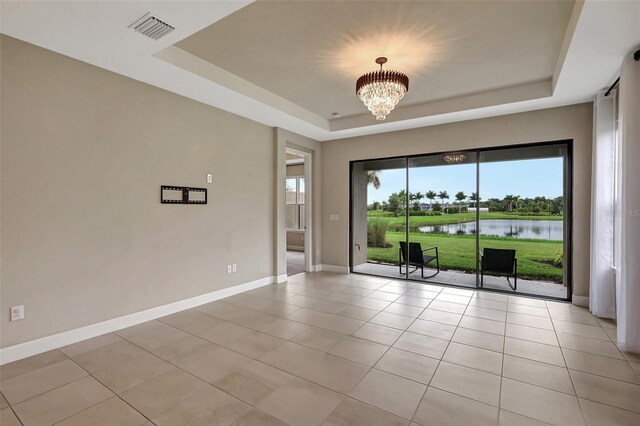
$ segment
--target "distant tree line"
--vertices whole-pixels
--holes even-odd
[[[564,210],[564,197],[548,198],[541,196],[526,199],[516,195],[506,195],[503,199],[493,198],[484,201],[474,192],[470,196],[461,191],[457,192],[451,205],[448,201],[450,197],[446,190],[437,192],[430,190],[425,193],[417,192],[408,194],[408,200],[405,190],[390,194],[387,201],[375,202],[367,206],[369,211],[380,211],[387,212],[393,215],[404,215],[406,202],[411,212],[427,211],[445,213],[465,212],[470,207],[488,208],[490,212],[502,212],[535,215],[562,215]],[[423,204],[422,199],[427,199],[429,204]]]
[[[490,211],[526,213],[537,214],[562,215],[564,210],[564,197],[547,198],[543,196],[539,196],[532,198],[525,198],[515,195],[506,195],[503,199],[493,198],[480,202],[480,207],[488,207]]]

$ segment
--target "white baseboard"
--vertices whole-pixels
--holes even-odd
[[[288,276],[287,274],[283,274],[276,277],[276,283],[282,283],[287,281],[288,280]]]
[[[287,250],[298,251],[304,252],[305,247],[303,246],[287,245]]]
[[[349,268],[344,266],[340,266],[323,264],[321,265],[317,265],[320,266],[321,271],[335,272],[340,273],[348,274],[349,272]]]
[[[579,306],[588,307],[589,307],[589,298],[590,297],[573,295],[572,298],[572,304]]]
[[[260,279],[175,302],[127,315],[97,323],[12,346],[0,349],[0,366],[5,364],[65,346],[155,319],[231,296],[274,283],[277,277],[266,277]],[[286,273],[284,276],[286,281]]]

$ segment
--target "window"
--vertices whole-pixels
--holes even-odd
[[[303,230],[306,228],[305,219],[305,182],[304,177],[288,177],[286,180],[286,228],[290,230]]]

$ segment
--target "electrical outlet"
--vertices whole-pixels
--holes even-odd
[[[14,306],[10,308],[11,312],[11,321],[16,321],[24,319],[24,305],[17,305],[19,306]]]
[[[232,271],[233,273],[237,272],[237,264],[232,264]]]
[[[207,183],[212,183],[213,179],[213,178],[212,174],[207,174]]]
[[[233,265],[229,264],[227,266],[227,274],[231,274],[232,272],[232,266]]]

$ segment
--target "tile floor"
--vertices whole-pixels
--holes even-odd
[[[615,324],[595,318],[585,309],[567,304],[494,293],[388,280],[367,276],[315,273],[292,276],[287,284],[272,285],[16,362],[1,367],[1,420],[2,426],[25,425],[283,425],[507,425],[640,425],[640,357],[619,352],[611,339],[615,337]]]
[[[475,274],[467,273],[451,270],[442,270],[436,275],[430,278],[422,279],[420,270],[413,271],[413,267],[411,267],[409,276],[410,280],[423,281],[437,285],[444,284],[475,288],[476,286],[476,278]],[[561,284],[550,282],[530,280],[522,278],[518,278],[517,283],[517,289],[516,293],[563,299],[567,299],[567,288]],[[403,274],[399,274],[399,269],[397,265],[370,262],[358,265],[353,268],[355,272],[398,279],[404,276],[404,267]],[[487,275],[485,276],[484,287],[491,289],[513,292],[505,277],[494,277]],[[435,269],[427,268],[424,272],[425,276],[429,276],[436,273]]]
[[[287,275],[290,276],[305,272],[306,269],[305,264],[305,252],[299,251],[287,250],[286,258],[287,262]]]

